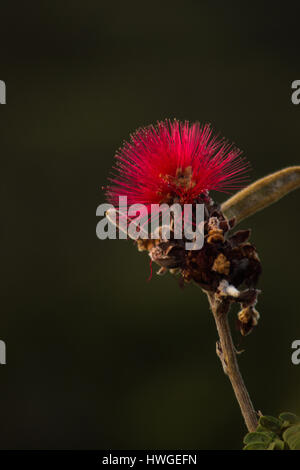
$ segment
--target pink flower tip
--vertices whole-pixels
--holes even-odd
[[[243,187],[246,181],[245,174],[249,169],[249,165],[241,155],[241,151],[226,140],[214,134],[209,124],[202,125],[198,122],[191,124],[187,121],[165,120],[153,125],[139,129],[131,136],[131,140],[125,143],[117,152],[115,157],[116,161],[114,168],[115,174],[110,179],[111,184],[105,189],[108,201],[117,206],[120,196],[127,196],[127,204],[141,203],[147,206],[151,204],[195,203],[201,195],[206,194],[212,190],[227,192]]]

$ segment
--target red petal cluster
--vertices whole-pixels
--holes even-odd
[[[187,121],[183,122],[165,120],[144,128],[138,129],[116,154],[115,174],[110,180],[111,184],[107,188],[107,198],[113,204],[118,206],[119,196],[127,196],[127,205],[141,203],[145,205],[176,202],[183,203],[194,203],[201,194],[214,190],[226,192],[240,188],[245,182],[245,172],[249,169],[249,165],[241,156],[241,151],[223,138],[213,134],[211,127],[207,124],[202,126],[198,123],[191,124]]]

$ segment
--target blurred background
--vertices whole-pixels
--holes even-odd
[[[7,83],[7,104],[0,107],[1,133],[1,311],[0,338],[7,343],[7,365],[0,365],[0,447],[9,449],[240,449],[245,428],[234,395],[215,353],[216,329],[202,290],[192,285],[180,290],[176,278],[154,276],[149,283],[149,258],[127,241],[101,241],[96,238],[96,207],[104,201],[103,187],[110,172],[115,151],[135,128],[169,117],[211,123],[215,129],[239,146],[252,164],[251,181],[286,166],[300,164],[299,139],[300,107],[291,103],[291,82],[300,78],[297,16],[288,2],[286,8],[265,2],[151,1],[107,2],[74,0],[61,2],[4,3],[1,7],[1,56],[0,79]],[[234,331],[236,347],[246,350],[238,360],[255,407],[268,415],[290,410],[299,414],[300,368],[291,364],[291,342],[300,338],[299,294],[299,192],[294,192],[272,207],[241,224],[241,228],[253,227],[252,238],[262,258],[263,272],[259,286],[263,291],[257,307],[262,316],[258,328],[244,340]],[[228,196],[217,194],[219,202]]]

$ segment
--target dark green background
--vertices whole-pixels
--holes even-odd
[[[193,285],[181,290],[171,276],[149,278],[149,259],[128,241],[101,241],[96,238],[96,207],[105,200],[101,188],[107,181],[115,151],[135,128],[167,117],[208,122],[243,149],[253,168],[251,180],[283,167],[300,163],[299,148],[300,107],[291,104],[291,82],[299,77],[299,21],[293,4],[285,3],[285,11],[270,2],[161,2],[42,1],[2,3],[1,10],[1,78],[7,84],[7,104],[1,107],[1,314],[0,337],[7,343],[7,365],[0,367],[0,447],[4,449],[141,449],[146,448],[239,449],[245,429],[232,391],[215,354],[216,330],[203,293]],[[264,271],[259,285],[263,292],[257,305],[262,317],[257,330],[243,340],[234,332],[236,345],[245,350],[239,361],[256,408],[270,415],[287,410],[300,413],[300,367],[291,365],[291,341],[300,339],[299,296],[299,192],[294,192],[276,205],[240,225],[253,228],[252,238],[261,256]]]

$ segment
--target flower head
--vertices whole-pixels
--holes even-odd
[[[119,196],[127,196],[128,204],[140,203],[145,205],[166,203],[171,204],[175,202],[182,204],[195,203],[200,195],[204,195],[211,190],[227,192],[241,187],[245,180],[244,173],[248,170],[249,166],[241,156],[241,151],[225,140],[213,134],[211,127],[207,124],[202,126],[198,123],[191,124],[187,121],[183,122],[166,120],[157,122],[158,124],[138,129],[116,154],[115,176],[111,177],[111,183],[107,189],[108,200],[113,204],[117,204]]]
[[[173,274],[179,274],[182,283],[193,281],[203,289],[226,301],[240,303],[243,309],[248,308],[247,312],[240,315],[239,322],[242,333],[247,334],[257,322],[258,316],[254,309],[258,293],[255,287],[261,272],[261,264],[254,245],[249,242],[250,230],[241,230],[232,235],[231,231],[235,224],[235,218],[226,219],[219,204],[215,203],[208,193],[212,190],[227,192],[243,185],[249,165],[242,157],[239,149],[213,133],[210,125],[191,124],[187,121],[183,122],[165,120],[151,126],[137,130],[116,154],[115,175],[107,189],[107,196],[110,203],[116,206],[120,203],[120,197],[126,196],[128,205],[143,204],[148,210],[142,224],[148,225],[149,208],[151,223],[155,217],[160,223],[160,210],[157,206],[164,206],[164,212],[169,205],[190,205],[189,211],[184,207],[182,212],[184,227],[179,223],[181,237],[176,236],[176,223],[174,214],[168,221],[169,237],[164,236],[163,225],[149,237],[137,237],[136,242],[138,250],[148,252],[150,259],[161,267],[157,274],[162,274],[168,271]],[[193,243],[191,248],[186,248],[186,221],[191,222],[195,230],[192,235],[197,241],[197,234],[202,229],[203,243],[199,249]],[[119,218],[112,219],[112,223],[120,228],[125,217],[125,225],[132,222],[127,212],[127,206],[125,202],[123,208],[115,213]],[[204,206],[203,221],[197,221],[197,209],[199,205]]]

